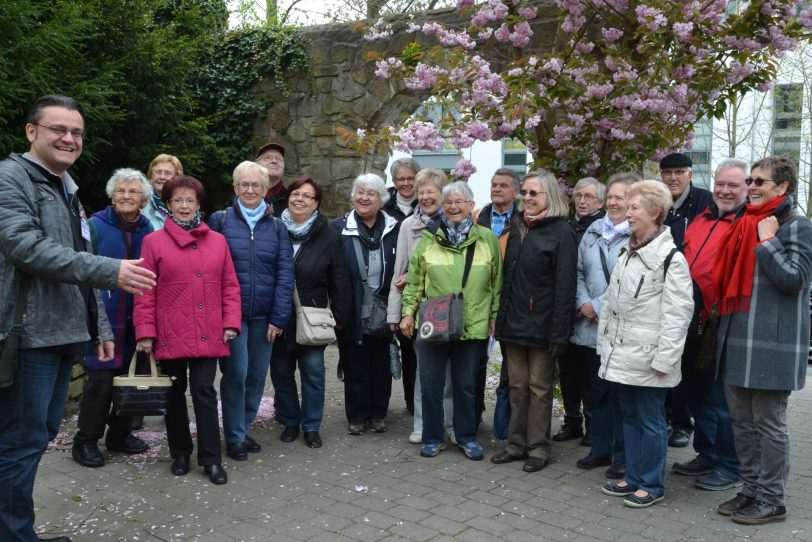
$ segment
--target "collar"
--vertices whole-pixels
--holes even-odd
[[[515,203],[512,203],[508,210],[503,213],[499,213],[496,208],[491,202],[491,217],[498,216],[504,216],[509,219],[513,214],[515,210]]]
[[[691,193],[693,189],[693,185],[689,181],[689,185],[680,197],[673,201],[672,210],[676,210],[682,207],[686,200],[688,200]]]
[[[62,182],[67,193],[68,194],[75,194],[78,190],[78,186],[66,170],[62,175],[58,175],[50,171],[45,165],[35,158],[28,152],[27,152],[22,155],[24,159],[38,167],[46,176],[50,177],[54,180],[58,180]]]
[[[345,214],[345,224],[341,234],[348,236],[358,236],[358,225],[356,220],[354,211],[352,210]],[[384,237],[398,225],[398,221],[387,213],[381,210],[381,212],[384,218],[384,229],[382,234],[382,238]]]

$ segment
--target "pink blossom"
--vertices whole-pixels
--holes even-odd
[[[430,88],[436,84],[438,76],[446,74],[446,71],[436,66],[430,66],[420,61],[415,67],[413,75],[404,79],[404,84],[409,88],[413,90],[425,90]]]
[[[525,130],[529,131],[536,127],[541,121],[541,117],[538,115],[533,115],[526,120],[524,126]]]
[[[683,41],[687,41],[690,39],[692,30],[694,26],[692,22],[685,23],[675,23],[672,27],[673,32],[677,36],[679,40]]]
[[[451,176],[455,178],[467,181],[470,176],[474,174],[477,170],[475,166],[467,159],[460,159],[455,166],[451,171]]]
[[[529,24],[525,21],[523,21],[518,23],[514,26],[513,31],[510,35],[510,40],[513,45],[520,48],[526,46],[529,42],[533,34]]]
[[[359,128],[356,131],[357,138],[360,139],[364,139],[366,135],[366,130]]]
[[[522,17],[529,20],[534,19],[537,15],[537,9],[534,7],[525,6],[521,6],[518,10],[518,14]]]
[[[474,0],[457,0],[457,8],[458,10],[462,10],[467,7],[475,5],[474,4]]]
[[[443,145],[443,139],[439,136],[435,127],[431,122],[417,121],[413,121],[398,130],[394,134],[397,141],[395,147],[399,150],[406,152],[414,150],[424,150],[435,151],[440,149]]]
[[[510,31],[507,24],[503,23],[494,33],[494,37],[501,42],[505,42],[509,41],[510,37]]]
[[[639,5],[635,10],[638,22],[653,31],[657,31],[661,27],[666,25],[667,21],[661,10],[650,6]]]
[[[390,58],[384,61],[376,61],[376,65],[377,69],[374,72],[377,77],[384,79],[388,79],[390,76],[390,69],[392,68],[399,69],[403,67],[403,63],[398,59]]]
[[[381,40],[388,37],[392,34],[392,25],[384,22],[383,18],[379,18],[367,31],[363,38],[367,41],[374,41]]]
[[[624,34],[623,30],[611,27],[606,28],[602,28],[601,31],[603,36],[605,40],[609,42],[613,42],[619,40]]]
[[[587,41],[580,41],[575,44],[575,48],[579,53],[584,54],[589,54],[594,48],[594,43]]]

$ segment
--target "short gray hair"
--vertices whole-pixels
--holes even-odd
[[[627,187],[633,184],[642,180],[642,178],[638,173],[631,171],[626,171],[624,172],[618,172],[611,175],[608,179],[606,183],[606,187],[607,193],[611,186],[617,183],[625,183]]]
[[[580,189],[585,188],[589,186],[595,186],[597,191],[597,199],[601,202],[605,202],[606,190],[606,186],[595,178],[593,177],[586,177],[579,180],[575,185],[573,189],[573,193]]]
[[[749,165],[746,161],[736,158],[724,158],[719,164],[715,171],[714,176],[724,169],[729,169],[736,168],[740,169],[744,172],[745,176],[749,175],[750,170]]]
[[[353,183],[351,190],[351,197],[353,200],[358,188],[363,187],[369,188],[378,192],[382,205],[384,205],[390,200],[390,195],[382,178],[376,174],[372,173],[365,173],[357,176]]]
[[[467,182],[461,181],[456,181],[445,186],[442,190],[442,196],[443,200],[452,195],[460,195],[464,197],[466,201],[474,201],[474,194]]]
[[[503,167],[496,170],[491,179],[491,183],[494,177],[499,176],[507,176],[511,177],[512,181],[513,188],[517,193],[521,186],[521,181],[516,171],[510,168]]]
[[[569,203],[566,196],[554,174],[547,170],[542,169],[529,172],[524,178],[523,183],[532,178],[538,178],[541,187],[546,192],[548,207],[547,217],[567,217],[569,214]]]
[[[105,191],[108,197],[112,199],[114,193],[119,183],[126,181],[139,181],[141,185],[142,196],[145,201],[151,199],[153,192],[153,187],[146,177],[141,171],[131,168],[121,168],[114,171],[106,185]]]
[[[394,161],[390,167],[390,175],[393,182],[398,169],[405,168],[411,169],[415,175],[419,172],[421,168],[418,163],[414,158],[409,157],[407,158],[402,158]]]
[[[254,171],[259,174],[261,183],[264,189],[268,189],[270,185],[269,171],[262,165],[252,161],[243,161],[235,167],[232,174],[233,184],[235,187],[244,174]]]

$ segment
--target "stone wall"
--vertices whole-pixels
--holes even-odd
[[[274,105],[264,118],[257,119],[254,129],[256,146],[265,141],[276,140],[286,145],[286,180],[303,175],[311,176],[325,185],[326,196],[322,207],[327,216],[335,216],[350,208],[349,191],[352,181],[358,174],[371,171],[382,175],[389,156],[362,156],[338,142],[337,129],[342,127],[354,130],[358,128],[378,129],[398,122],[415,111],[427,96],[417,95],[396,82],[379,79],[374,75],[375,63],[368,54],[374,50],[384,56],[397,56],[410,41],[422,41],[415,35],[404,32],[408,21],[419,23],[430,21],[442,22],[460,27],[465,24],[453,8],[425,13],[412,19],[401,17],[391,19],[394,31],[389,39],[378,42],[367,42],[355,28],[356,23],[323,25],[304,28],[315,84],[315,95],[309,95],[306,74],[290,72],[285,78],[290,95],[285,97],[271,81],[265,81],[256,88],[257,95],[273,100]],[[537,51],[551,50],[557,26],[558,10],[551,0],[540,1],[540,16],[533,21],[533,45]],[[492,59],[507,58],[510,52],[495,46],[481,50],[481,55]]]

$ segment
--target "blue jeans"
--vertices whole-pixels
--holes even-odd
[[[271,364],[271,377],[275,392],[274,406],[278,420],[287,427],[299,427],[306,432],[319,431],[323,416],[325,397],[325,374],[324,355],[325,347],[312,347],[296,345],[295,349],[289,350],[283,345],[279,345],[273,352]],[[298,362],[301,384],[301,403],[297,392],[295,374]]]
[[[51,349],[28,349],[19,351],[14,383],[11,387],[0,389],[0,494],[0,540],[7,542],[38,542],[34,529],[33,489],[39,463],[49,441],[57,435],[63,413],[72,368],[76,359],[76,355],[66,355]]]
[[[625,464],[626,460],[623,431],[623,420],[617,390],[617,385],[613,382],[605,380],[598,375],[600,364],[600,358],[594,349],[589,349],[591,355],[588,360],[588,366],[593,392],[593,405],[590,435],[592,442],[591,453],[597,457],[604,458],[611,458],[613,463]]]
[[[475,392],[479,361],[487,344],[487,340],[460,340],[448,343],[429,343],[419,340],[415,343],[418,361],[420,382],[422,396],[423,430],[423,442],[429,444],[438,444],[445,441],[443,400],[447,367],[450,363],[453,388],[453,426],[457,442],[462,445],[476,440]]]
[[[627,469],[626,481],[633,490],[644,490],[658,497],[664,494],[664,483],[668,435],[665,408],[665,400],[668,388],[645,387],[621,384],[616,384],[622,413]]]
[[[227,360],[221,358],[221,370],[223,374],[220,383],[220,389],[224,436],[228,444],[244,443],[248,428],[255,418],[264,390],[273,344],[267,340],[268,319],[263,319],[242,320],[241,334],[230,343],[231,355]]]

